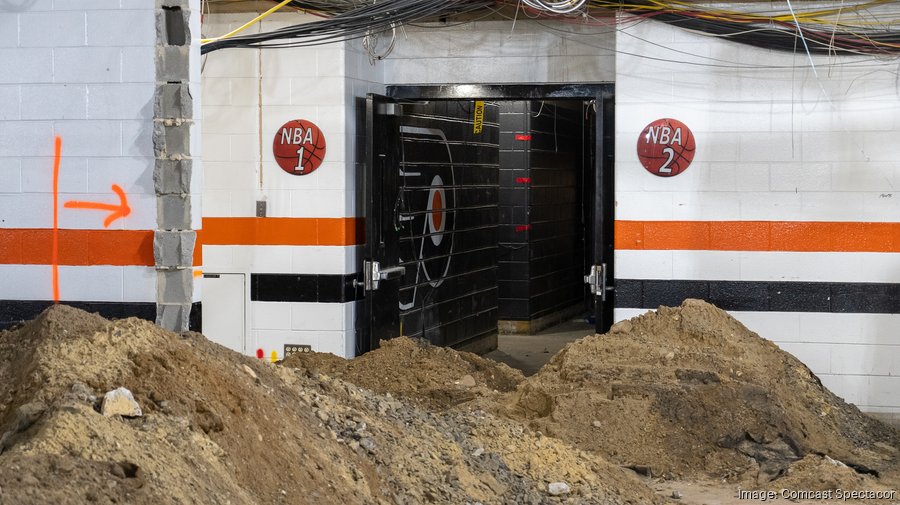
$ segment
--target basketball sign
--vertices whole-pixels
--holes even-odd
[[[306,175],[316,170],[321,164],[325,156],[326,150],[325,138],[320,129],[310,121],[302,120],[293,120],[284,124],[276,133],[273,145],[273,152],[278,165],[287,173],[293,175]]]
[[[637,145],[637,151],[639,159],[646,170],[655,175],[662,177],[669,177],[677,175],[685,171],[693,160],[696,147],[694,137],[690,129],[680,121],[668,118],[655,120],[645,127],[641,133]]]

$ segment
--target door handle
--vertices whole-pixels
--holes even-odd
[[[378,261],[364,260],[364,280],[363,284],[365,291],[374,291],[379,289],[380,280],[391,280],[400,278],[404,276],[406,272],[406,267],[402,266],[398,266],[382,268]],[[354,280],[354,287],[358,286],[358,282]]]
[[[406,267],[400,266],[395,266],[382,269],[378,270],[378,276],[379,280],[387,280],[396,279],[401,277],[405,275],[406,271]]]

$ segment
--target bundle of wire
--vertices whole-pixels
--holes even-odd
[[[835,54],[900,55],[900,32],[890,29],[896,22],[889,11],[879,16],[869,11],[876,8],[897,9],[897,0],[872,0],[853,3],[845,2],[834,8],[821,8],[795,12],[790,2],[785,3],[791,11],[778,13],[759,13],[707,8],[698,5],[675,1],[670,3],[654,0],[634,0],[627,3],[617,0],[589,0],[590,8],[606,10],[618,9],[643,19],[650,18],[701,33],[763,48],[784,51],[808,51],[814,54]]]
[[[367,0],[292,0],[283,4],[321,16],[325,19],[259,34],[221,37],[203,44],[200,52],[205,53],[229,47],[290,47],[309,46],[367,37],[393,30],[404,24],[437,19],[482,9],[494,11],[498,5],[507,4],[510,8],[523,9],[537,17],[561,18],[576,22],[588,22],[601,16],[614,22],[616,12],[623,12],[629,15],[618,20],[630,21],[652,19],[707,35],[768,49],[794,52],[807,51],[812,54],[900,55],[900,31],[891,29],[900,19],[898,0],[842,0],[838,6],[827,8],[805,7],[795,11],[789,0],[785,0],[790,12],[752,11],[759,8],[758,4],[743,4],[745,10],[731,10],[699,3],[671,0],[387,0],[371,3]]]
[[[256,34],[233,36],[213,40],[200,46],[202,54],[226,48],[238,47],[251,48],[277,48],[321,45],[341,41],[362,38],[372,33],[384,32],[406,23],[439,18],[485,8],[496,3],[489,0],[386,0],[378,3],[330,2],[325,1],[307,2],[291,1],[290,6],[311,10],[318,9],[319,13],[334,14],[321,20],[287,27],[269,32]]]
[[[554,14],[568,14],[580,11],[587,1],[588,0],[558,0],[554,1],[540,0],[521,0],[524,4],[534,9],[548,12]]]

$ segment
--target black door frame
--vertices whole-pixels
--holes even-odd
[[[496,100],[542,100],[565,99],[594,101],[596,114],[594,157],[594,188],[599,189],[593,200],[592,215],[601,217],[595,220],[591,248],[596,264],[605,264],[608,289],[603,303],[595,297],[596,307],[596,328],[599,333],[605,333],[612,324],[615,303],[614,276],[614,211],[615,207],[614,186],[614,100],[615,88],[613,83],[575,83],[571,84],[456,84],[434,85],[392,85],[386,87],[386,97],[399,101],[454,100],[473,99]],[[374,348],[377,344],[369,338],[362,347]],[[371,131],[366,136],[372,138]]]

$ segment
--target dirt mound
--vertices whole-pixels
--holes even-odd
[[[327,353],[303,353],[290,356],[283,362],[284,366],[309,370],[340,378],[378,392],[397,394],[431,408],[444,408],[455,405],[483,396],[490,396],[494,391],[506,392],[514,390],[524,377],[521,372],[506,365],[482,358],[474,354],[431,345],[425,341],[401,337],[382,342],[380,348],[352,360],[346,360]]]
[[[429,412],[389,395],[380,395],[341,380],[245,357],[212,343],[197,334],[174,335],[137,318],[111,322],[69,307],[55,306],[16,331],[0,332],[0,502],[26,505],[50,503],[219,504],[336,503],[547,503],[549,482],[566,481],[572,492],[554,500],[566,503],[655,503],[659,501],[643,483],[594,455],[585,453],[482,411],[459,409],[442,413]],[[99,412],[102,393],[121,387],[130,389],[143,410],[143,417],[107,417]]]
[[[841,462],[827,456],[809,455],[789,466],[782,477],[773,482],[769,483],[768,488],[778,490],[783,489],[816,491],[843,490],[870,490],[874,491],[887,489],[877,483],[876,479],[868,475],[859,473]]]
[[[861,470],[881,469],[894,464],[900,437],[895,430],[865,415],[824,388],[806,366],[768,340],[763,339],[718,308],[698,300],[686,300],[680,307],[660,309],[615,325],[608,334],[588,337],[568,345],[535,375],[523,381],[505,409],[507,415],[528,421],[531,427],[607,457],[610,461],[656,475],[708,476],[765,482],[785,472],[790,464],[811,453],[824,454]]]

